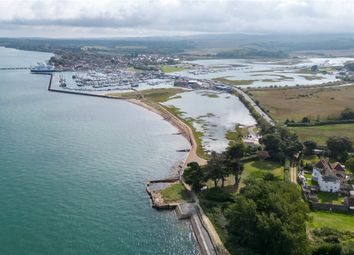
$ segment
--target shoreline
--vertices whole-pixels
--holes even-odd
[[[52,85],[53,74],[50,74],[50,79],[48,87],[48,91],[53,92],[76,95],[96,97],[110,99],[123,100],[146,109],[161,116],[164,120],[168,122],[178,129],[191,145],[191,147],[183,163],[182,169],[179,174],[179,178],[182,184],[189,190],[191,190],[190,186],[184,182],[182,175],[189,162],[196,162],[201,165],[205,165],[207,161],[197,155],[197,147],[198,145],[195,139],[192,129],[185,123],[166,109],[161,105],[154,102],[135,99],[129,99],[102,95],[83,93],[50,88]],[[194,234],[196,237],[199,248],[202,255],[207,254],[207,255],[214,254],[229,254],[221,240],[214,226],[205,214],[199,204],[199,200],[194,192],[192,192],[195,203],[197,215],[192,216],[190,220]],[[209,237],[213,248],[211,251],[206,244],[202,234],[202,227]],[[175,212],[178,218],[178,211]]]
[[[126,101],[144,108],[161,116],[164,120],[168,122],[178,129],[181,133],[187,140],[191,146],[189,153],[184,161],[183,166],[182,173],[187,164],[191,162],[196,162],[201,165],[206,165],[207,160],[202,158],[197,155],[197,144],[191,128],[177,117],[171,113],[161,105],[150,101],[146,102],[142,100],[134,99],[126,99]]]

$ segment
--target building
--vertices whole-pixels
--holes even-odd
[[[315,164],[314,168],[313,166],[312,180],[317,181],[320,191],[331,192],[336,192],[340,191],[341,181],[345,179],[345,168],[341,164],[337,162],[332,164],[326,159],[325,158],[321,158],[319,162]]]

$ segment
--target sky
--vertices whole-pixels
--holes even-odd
[[[164,36],[221,33],[269,34],[276,33],[354,33],[354,0],[127,0],[123,1],[119,0],[0,0],[0,37],[54,37],[61,38],[84,37],[114,37],[137,36]]]

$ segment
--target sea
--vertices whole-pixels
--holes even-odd
[[[48,92],[49,75],[32,74],[26,70],[0,70],[0,254],[9,255],[81,255],[148,254],[199,254],[189,221],[179,221],[173,211],[158,211],[152,208],[145,189],[147,180],[169,176],[172,167],[187,156],[175,150],[189,147],[187,140],[175,134],[178,130],[158,115],[125,101]],[[0,47],[0,67],[24,67],[48,60],[53,54],[11,49]]]

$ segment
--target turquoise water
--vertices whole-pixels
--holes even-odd
[[[189,144],[181,136],[171,135],[177,130],[157,115],[123,101],[53,93],[46,90],[49,77],[44,75],[32,75],[24,71],[0,71],[0,254],[19,255],[62,254],[198,254],[196,243],[188,222],[177,220],[174,212],[162,212],[152,209],[145,190],[146,181],[150,178],[167,176],[170,168],[176,161],[184,158],[185,154],[176,152],[176,148],[185,148]],[[21,54],[35,62],[49,58],[49,54],[30,52],[16,52],[15,56],[2,55],[0,62],[21,63]]]

